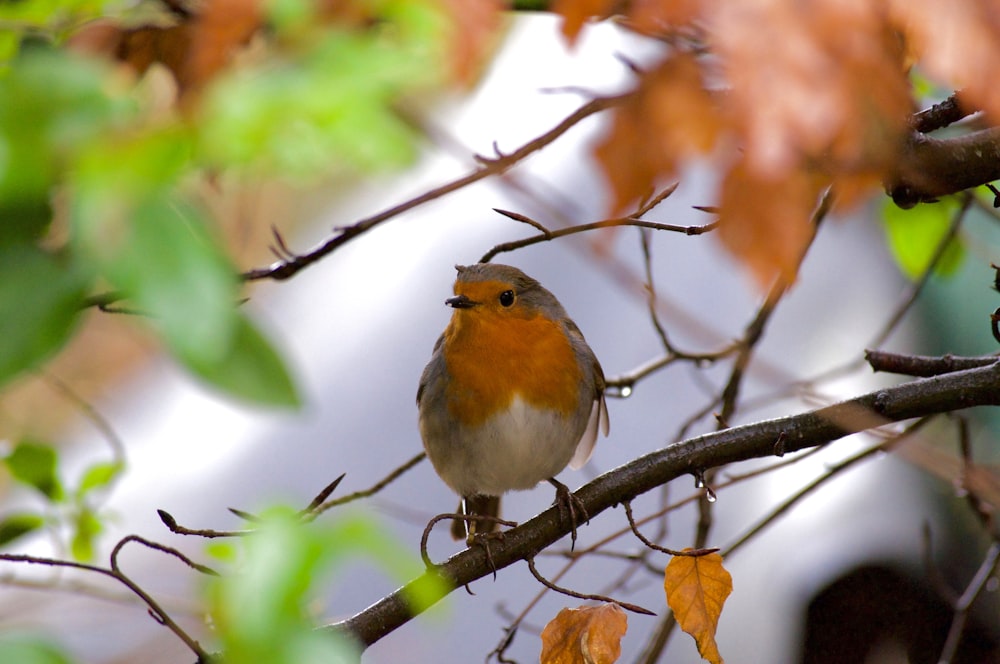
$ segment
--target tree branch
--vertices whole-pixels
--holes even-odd
[[[901,150],[900,161],[897,171],[886,185],[886,192],[900,208],[909,209],[922,202],[932,202],[940,197],[985,184],[1000,179],[1000,127],[994,127],[952,138],[942,139],[932,138],[914,131]]]
[[[800,414],[723,430],[672,444],[634,460],[602,475],[575,492],[592,518],[611,507],[635,498],[680,476],[739,461],[773,456],[777,439],[782,439],[782,452],[787,453],[824,444],[851,434],[894,422],[981,405],[1000,405],[1000,361],[987,366],[919,380],[869,393],[841,403]],[[364,646],[373,644],[414,617],[414,610],[407,601],[416,588],[426,589],[431,576],[444,579],[450,587],[457,588],[494,573],[481,546],[458,552],[444,563],[429,569],[420,577],[347,620],[329,625],[324,629],[349,634]],[[568,534],[570,526],[560,522],[558,510],[554,506],[506,533],[502,541],[491,543],[491,562],[498,570],[531,556]]]

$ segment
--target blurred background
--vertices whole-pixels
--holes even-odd
[[[169,533],[155,513],[162,508],[188,528],[237,529],[246,525],[226,508],[257,512],[276,502],[302,508],[331,480],[346,473],[334,496],[368,488],[421,451],[414,403],[418,377],[448,319],[454,265],[475,262],[494,245],[534,234],[534,229],[492,212],[493,207],[519,212],[554,228],[602,219],[609,193],[591,158],[591,145],[608,127],[597,115],[502,177],[490,178],[406,212],[286,281],[255,283],[246,306],[291,366],[304,406],[298,411],[243,406],[206,387],[163,356],[140,328],[115,315],[90,315],[80,336],[43,375],[24,377],[0,397],[0,436],[10,442],[28,434],[67,440],[62,470],[68,477],[109,454],[108,434],[49,374],[95,409],[127,449],[127,471],[106,498],[107,522],[97,560],[123,535],[138,534],[204,559],[205,541]],[[952,616],[927,570],[928,558],[946,586],[960,593],[980,562],[987,543],[953,486],[896,456],[879,455],[840,473],[725,561],[735,581],[716,635],[722,654],[731,662],[935,661]],[[572,51],[562,46],[555,17],[531,15],[511,19],[497,53],[472,90],[423,109],[430,137],[415,165],[396,175],[365,178],[341,189],[302,196],[286,189],[238,190],[224,202],[245,223],[232,232],[241,268],[266,265],[267,225],[275,225],[293,251],[313,247],[339,227],[414,197],[475,167],[472,155],[509,152],[554,126],[592,95],[623,90],[660,47],[607,24],[588,27]],[[888,251],[875,205],[825,222],[791,293],[781,303],[753,360],[735,425],[801,411],[896,382],[859,362],[910,289]],[[586,336],[610,378],[625,375],[664,354],[648,310],[640,231],[623,228],[573,236],[498,255],[494,260],[520,267],[555,293]],[[81,662],[192,662],[191,653],[121,588],[81,574],[5,564],[0,595],[0,630],[42,633],[66,646]],[[658,317],[676,346],[690,352],[715,352],[740,335],[763,299],[752,278],[710,233],[694,236],[656,231],[648,236]],[[483,662],[504,638],[504,629],[541,590],[524,565],[515,565],[459,591],[369,649],[363,662]],[[933,279],[921,300],[881,347],[898,352],[984,354],[996,349],[983,313],[996,307],[989,261],[1000,255],[1000,230],[993,219],[972,215],[963,230],[976,238],[969,257],[949,279]],[[680,439],[682,426],[725,383],[729,367],[676,363],[638,382],[629,398],[610,399],[611,433],[585,468],[559,477],[574,489],[601,473]],[[780,470],[719,490],[708,545],[725,547],[795,492],[875,440],[857,435]],[[321,521],[362,513],[416,558],[421,533],[431,516],[454,509],[456,499],[424,461],[372,497],[322,514]],[[605,593],[664,613],[661,554],[649,557],[653,570],[607,555],[579,561],[559,583],[581,592]],[[198,604],[199,576],[176,560],[136,546],[122,553],[123,568],[194,634],[206,637]],[[360,611],[401,584],[377,565],[354,561],[335,575],[314,608],[317,621],[336,621]],[[664,223],[701,226],[713,218],[691,206],[712,204],[717,174],[697,166],[684,173],[678,190],[646,218]],[[573,599],[548,593],[529,612],[505,655],[518,662],[538,659],[540,628]],[[996,661],[997,623],[992,591],[971,618],[973,637],[962,661]],[[550,505],[551,490],[544,486],[504,498],[505,517],[522,522]],[[621,661],[639,661],[661,618],[630,615]],[[691,504],[665,516],[665,547],[691,546],[698,514]],[[699,493],[690,477],[634,502],[637,516]],[[581,529],[578,551],[625,526],[624,514],[616,508]],[[979,460],[995,461],[996,419],[973,421],[972,436]],[[660,661],[700,662],[691,637],[674,632]],[[441,561],[461,549],[442,526],[430,536],[429,555]],[[566,541],[539,558],[540,571],[552,577],[565,563]],[[15,550],[53,556],[51,537],[35,536],[17,544]],[[8,485],[2,500],[7,511],[32,503],[33,495]],[[606,549],[627,556],[643,548],[633,537],[620,537]],[[953,441],[953,429],[943,425],[923,431],[924,441]],[[723,469],[715,484],[773,462]],[[709,416],[686,428],[687,437],[715,429]],[[818,382],[808,382],[846,365],[854,368]],[[927,660],[906,654],[916,642]]]

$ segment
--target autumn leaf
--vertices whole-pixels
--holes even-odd
[[[668,604],[682,629],[694,637],[701,657],[714,664],[722,664],[723,660],[718,650],[715,640],[716,627],[725,601],[732,589],[732,578],[722,564],[722,557],[715,552],[701,556],[674,556],[666,567],[664,585]]]
[[[541,634],[542,646],[540,660],[541,664],[610,664],[618,660],[621,652],[620,642],[627,629],[627,618],[625,612],[616,604],[606,603],[598,606],[571,608],[563,608],[555,618],[546,625]]]
[[[591,19],[606,18],[619,3],[615,0],[555,0],[552,5],[551,10],[563,18],[562,33],[570,45],[574,44],[580,32],[587,21]]]
[[[797,173],[784,178],[774,179],[759,176],[740,162],[724,178],[720,203],[719,240],[747,266],[761,288],[765,289],[777,278],[787,284],[794,282],[799,264],[813,234],[811,219],[823,182],[805,173]]]
[[[445,0],[442,5],[452,23],[450,42],[450,63],[455,80],[466,85],[472,84],[479,73],[491,50],[497,46],[504,3],[500,0]]]
[[[641,78],[638,89],[616,109],[609,132],[595,148],[595,156],[613,191],[612,210],[617,214],[624,213],[629,204],[648,195],[657,185],[658,181],[672,177],[683,160],[710,151],[715,144],[720,128],[720,120],[714,101],[704,85],[702,72],[695,58],[689,54],[680,54],[664,61]]]
[[[943,11],[940,3],[935,0],[887,0],[888,14],[902,29],[921,67],[936,80],[944,81],[952,88],[962,90],[963,98],[984,109],[995,123],[1000,116],[1000,87],[990,84],[987,77],[977,76],[973,62],[996,62],[1000,57],[1000,16],[997,12],[995,4],[978,0],[956,0],[949,3],[947,11]]]

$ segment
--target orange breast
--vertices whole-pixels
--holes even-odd
[[[443,354],[451,378],[448,388],[448,405],[451,416],[466,425],[481,424],[494,414],[509,408],[516,394],[534,407],[554,410],[565,416],[571,415],[578,405],[582,374],[570,343],[557,324],[541,316],[526,318],[473,309],[456,311],[445,333]]]

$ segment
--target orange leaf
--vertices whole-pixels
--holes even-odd
[[[949,87],[962,90],[963,99],[986,110],[994,123],[1000,116],[1000,87],[990,84],[989,77],[977,76],[974,63],[996,62],[1000,57],[1000,18],[995,3],[978,0],[952,0],[945,12],[936,0],[890,0],[886,3],[890,18],[900,26],[923,68],[935,79],[946,81]]]
[[[812,235],[810,220],[823,184],[821,179],[804,172],[797,172],[780,179],[764,178],[741,162],[736,164],[727,174],[722,185],[719,236],[723,244],[749,268],[761,288],[766,289],[776,277],[788,284],[794,282],[799,264]]]
[[[462,84],[472,84],[475,80],[492,49],[497,45],[502,21],[502,11],[505,4],[500,0],[444,0],[443,5],[452,23],[452,33],[449,39],[451,66],[455,80]]]
[[[698,0],[632,0],[628,5],[628,12],[625,23],[629,28],[648,35],[662,35],[667,34],[681,26],[694,22],[703,11],[702,3]]]
[[[606,18],[617,4],[617,0],[555,0],[552,5],[551,10],[563,18],[562,29],[563,34],[569,44],[574,44],[586,21],[593,18]]]
[[[717,552],[701,556],[674,556],[666,567],[664,585],[668,604],[672,610],[681,628],[695,638],[699,652],[702,658],[714,664],[722,664],[723,660],[718,650],[715,640],[716,627],[725,601],[732,589],[732,578],[722,564],[722,558]]]
[[[541,634],[542,648],[540,659],[541,664],[610,664],[618,660],[621,652],[620,642],[627,629],[627,618],[625,612],[616,604],[607,603],[598,606],[562,609],[556,617],[546,625]]]
[[[594,153],[614,193],[613,214],[624,213],[628,204],[649,194],[659,182],[674,175],[679,162],[696,155],[707,153],[714,147],[720,128],[720,117],[714,101],[706,89],[699,64],[694,56],[682,53],[666,59],[654,69],[642,75],[637,91],[616,108],[610,130],[602,142],[595,147]]]

